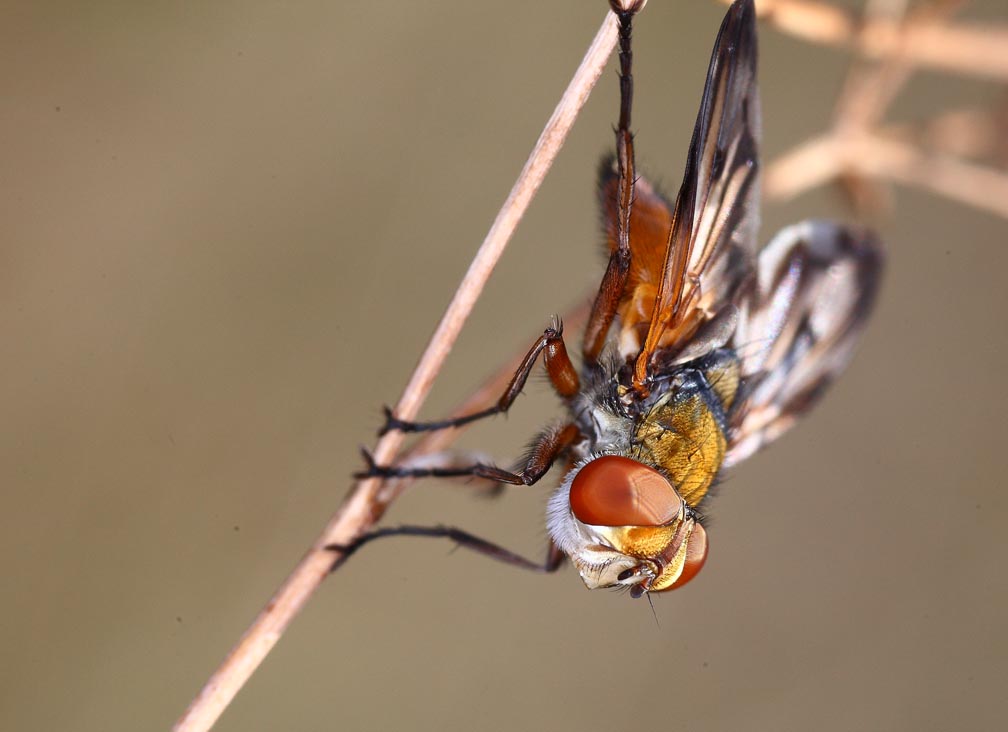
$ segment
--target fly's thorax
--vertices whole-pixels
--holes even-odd
[[[584,375],[589,384],[570,404],[570,410],[575,422],[586,439],[576,458],[586,458],[593,454],[610,453],[624,453],[629,449],[633,434],[635,419],[622,407],[617,398],[618,384],[610,373]]]
[[[738,361],[730,351],[720,350],[691,366],[679,370],[655,389],[653,400],[635,424],[629,455],[642,462],[655,465],[667,474],[680,495],[689,506],[695,507],[703,500],[721,468],[727,448],[727,413],[738,387]]]
[[[706,534],[695,515],[665,476],[653,467],[624,456],[610,454],[591,457],[577,464],[550,499],[547,514],[547,525],[554,542],[572,560],[586,586],[591,589],[621,585],[629,586],[633,595],[679,587],[697,573],[705,560],[707,548]]]

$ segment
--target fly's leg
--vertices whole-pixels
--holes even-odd
[[[410,456],[398,463],[395,467],[396,471],[424,469],[436,470],[440,473],[449,470],[463,468],[478,464],[491,465],[491,459],[486,453],[470,450],[447,449],[441,451]],[[504,491],[506,485],[492,480],[485,480],[478,483],[474,486],[466,486],[478,494],[490,497],[496,497]],[[362,451],[368,469],[365,473],[370,472],[373,461],[369,453]]]
[[[514,472],[483,463],[461,466],[445,465],[423,466],[382,466],[375,464],[370,454],[366,450],[361,452],[367,464],[367,470],[354,474],[357,479],[373,478],[474,477],[515,485],[532,485],[546,474],[558,456],[565,452],[582,437],[576,425],[568,424],[561,427],[549,429],[541,434],[533,444],[521,470]]]
[[[618,205],[617,228],[617,246],[612,252],[587,324],[583,344],[584,361],[589,364],[597,363],[626,287],[631,265],[630,232],[630,221],[635,179],[635,164],[632,135],[630,131],[633,90],[632,65],[632,19],[644,4],[644,0],[636,0],[624,8],[619,0],[610,0],[610,6],[619,19],[620,113],[616,136],[618,178],[617,187]]]
[[[382,528],[366,533],[347,545],[330,545],[325,548],[340,553],[329,571],[335,570],[353,554],[363,546],[377,539],[395,536],[406,536],[436,538],[448,538],[460,546],[501,562],[526,570],[547,573],[555,572],[562,564],[564,556],[551,539],[545,562],[539,563],[528,559],[496,544],[454,527],[438,526],[431,527],[404,525],[405,526]]]
[[[483,410],[456,418],[429,422],[410,422],[397,419],[389,409],[385,408],[386,422],[379,432],[380,436],[391,430],[407,432],[433,431],[460,426],[507,411],[522,390],[540,353],[545,352],[544,359],[547,372],[554,389],[561,397],[570,398],[578,393],[580,386],[578,374],[569,357],[562,336],[562,324],[557,320],[533,345],[522,361],[504,392],[495,405]]]

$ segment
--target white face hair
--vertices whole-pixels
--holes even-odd
[[[581,460],[568,473],[561,484],[548,500],[546,515],[547,528],[555,544],[570,558],[587,588],[592,589],[639,582],[639,577],[621,581],[617,578],[621,573],[638,565],[639,560],[621,553],[611,546],[607,540],[589,526],[578,520],[571,511],[570,491],[574,478],[583,467],[598,456],[594,455]]]

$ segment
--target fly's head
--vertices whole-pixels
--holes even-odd
[[[551,498],[548,509],[548,529],[557,546],[572,560],[587,588],[628,586],[632,597],[682,587],[700,571],[707,557],[707,537],[694,512],[681,498],[669,480],[653,467],[621,455],[602,455],[588,460],[574,468]]]

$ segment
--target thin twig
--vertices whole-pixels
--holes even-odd
[[[951,200],[1008,218],[1008,173],[946,155],[925,153],[909,143],[887,139],[874,135],[852,140],[847,143],[847,158],[854,169],[869,177],[892,181],[931,192]]]
[[[396,407],[396,415],[407,420],[414,418],[500,255],[548,171],[615,46],[617,31],[615,17],[609,12],[547,124],[423,354]],[[312,546],[218,668],[173,728],[177,732],[203,732],[211,727],[266,656],[327,575],[336,557],[327,545],[347,545],[367,530],[382,516],[394,492],[382,491],[380,480],[370,479],[358,482]],[[391,462],[402,443],[402,433],[390,432],[379,440],[373,454],[379,462]]]
[[[872,64],[856,59],[851,64],[844,87],[839,96],[834,115],[834,124],[837,129],[860,132],[879,124],[896,97],[913,75],[915,68],[906,56],[906,35],[902,31],[895,40],[893,53],[885,58],[882,63]],[[943,21],[958,9],[959,5],[944,3],[927,5],[908,14],[908,0],[867,0],[865,10],[865,24],[885,22],[900,27],[923,21]]]
[[[858,58],[852,60],[843,86],[834,109],[833,128],[836,134],[846,136],[867,134],[872,127],[880,123],[898,94],[914,74],[915,67],[906,60],[904,35],[898,38],[899,48],[880,62],[872,62]],[[891,190],[877,181],[867,179],[847,166],[837,174],[837,181],[855,209],[871,212],[890,210],[892,206]],[[909,0],[865,0],[864,23],[887,22],[906,26]],[[943,5],[927,5],[922,14],[936,12],[952,12],[954,7]]]
[[[1003,52],[1008,46],[1008,27],[993,25],[948,24],[928,19],[922,19],[905,26],[884,18],[862,23],[857,15],[828,3],[811,0],[757,0],[757,14],[780,31],[816,44],[852,49],[867,58],[879,59],[901,53],[911,65],[979,76],[1008,80],[1008,56]],[[727,4],[732,0],[720,0]]]
[[[764,193],[769,198],[788,199],[804,191],[838,178],[846,172],[854,172],[868,177],[896,182],[932,192],[958,202],[1008,218],[1008,173],[938,153],[928,153],[903,140],[886,138],[876,134],[847,136],[830,133],[809,140],[773,161],[767,168],[764,179]]]
[[[916,136],[904,126],[881,126],[889,106],[917,69],[929,65],[979,76],[1008,79],[1008,30],[1003,25],[982,29],[952,28],[947,19],[960,8],[960,0],[938,0],[910,9],[906,0],[867,0],[863,18],[815,0],[758,0],[758,11],[780,30],[821,43],[848,46],[856,51],[837,105],[831,129],[793,147],[766,166],[764,192],[768,199],[787,199],[825,183],[839,181],[861,207],[876,210],[888,198],[878,182],[894,182],[918,188],[1008,218],[1008,172],[963,159],[948,143],[944,150],[926,151],[920,143],[929,135],[937,139],[938,124]],[[977,140],[974,149],[996,154],[997,141],[1004,138],[1004,125],[995,112],[954,117],[956,135],[967,141]],[[923,31],[944,39],[937,46],[922,46]],[[881,64],[867,65],[864,58],[882,58]],[[884,52],[875,40],[885,34]],[[1001,39],[991,47],[987,41]]]
[[[995,104],[992,109],[970,108],[947,109],[931,119],[918,130],[910,130],[906,133],[923,145],[946,154],[967,158],[985,159],[1003,167],[1008,166],[1008,141],[1004,132],[1008,129],[1008,100],[1002,100],[1000,104]]]

